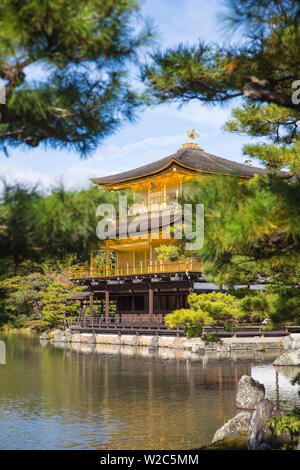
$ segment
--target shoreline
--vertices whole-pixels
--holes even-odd
[[[163,348],[179,350],[190,350],[195,353],[202,353],[206,351],[226,352],[235,351],[255,351],[280,350],[284,349],[283,342],[284,337],[267,337],[223,338],[222,343],[216,342],[205,343],[201,338],[192,338],[171,336],[133,335],[126,334],[122,335],[114,334],[76,333],[72,333],[69,331],[55,330],[49,333],[44,333],[40,338],[43,340],[49,340],[54,343],[71,343],[128,346],[143,346],[153,350]]]

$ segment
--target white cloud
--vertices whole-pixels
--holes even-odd
[[[25,158],[23,163],[17,165],[10,159],[0,162],[0,174],[2,174],[7,182],[12,183],[20,182],[30,185],[39,184],[42,190],[46,190],[63,182],[67,189],[72,189],[88,187],[90,183],[89,179],[93,177],[99,177],[121,172],[163,157],[171,153],[170,148],[178,147],[184,138],[182,134],[179,135],[149,138],[134,142],[131,144],[122,146],[112,145],[104,146],[92,155],[89,159],[77,161],[64,169],[60,165],[60,169],[55,168],[48,171],[38,171],[27,167]]]
[[[107,145],[102,147],[86,160],[71,159],[71,163],[64,168],[63,163],[47,171],[35,170],[27,166],[25,157],[16,164],[10,159],[0,162],[0,172],[9,183],[20,182],[32,185],[39,183],[42,189],[46,190],[63,182],[67,189],[76,189],[89,187],[90,178],[104,176],[129,170],[162,158],[175,152],[188,139],[184,133],[169,135],[138,140],[126,145]],[[241,154],[240,148],[248,139],[233,135],[223,134],[215,120],[210,120],[210,110],[201,114],[201,120],[209,122],[200,135],[200,146],[207,151],[229,159],[243,162],[245,158]],[[224,114],[219,118],[223,122]],[[186,115],[187,120],[191,106]],[[179,117],[182,118],[182,112]]]
[[[10,182],[20,181],[29,184],[40,183],[42,188],[46,189],[63,181],[67,188],[77,188],[88,187],[91,177],[99,177],[121,172],[141,166],[174,153],[187,139],[185,132],[188,128],[193,128],[200,134],[199,145],[206,151],[235,161],[244,161],[241,150],[242,145],[250,140],[247,138],[223,132],[221,127],[230,117],[232,104],[222,107],[208,107],[195,100],[179,108],[176,104],[165,104],[144,110],[134,126],[126,124],[114,135],[107,138],[106,145],[102,146],[87,159],[81,160],[76,153],[49,149],[43,151],[42,147],[35,149],[12,149],[10,159],[0,159],[0,173]],[[144,0],[143,13],[153,19],[158,28],[158,43],[166,47],[184,42],[196,43],[199,38],[212,42],[224,38],[216,33],[219,25],[215,14],[222,9],[222,1],[212,0],[208,3],[190,0]]]

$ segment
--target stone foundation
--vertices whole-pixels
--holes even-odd
[[[224,338],[222,343],[206,343],[199,338],[191,338],[171,336],[129,335],[108,334],[82,333],[71,333],[69,330],[64,332],[57,330],[48,334],[48,338],[53,342],[58,343],[72,343],[104,345],[116,345],[123,346],[167,348],[182,350],[191,350],[194,352],[200,352],[204,350],[209,351],[223,352],[238,351],[263,351],[273,349],[279,349],[283,347],[282,342],[282,338],[263,338],[259,337],[249,338]]]

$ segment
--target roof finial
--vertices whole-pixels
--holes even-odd
[[[193,148],[200,149],[199,145],[197,143],[193,143],[192,140],[196,139],[200,136],[199,135],[194,129],[190,129],[190,127],[187,131],[187,135],[189,139],[189,142],[182,145],[181,148]]]
[[[190,143],[192,139],[196,139],[200,136],[199,135],[194,129],[190,129],[190,127],[187,132],[187,136],[189,137],[190,141]]]

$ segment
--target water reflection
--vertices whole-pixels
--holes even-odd
[[[276,375],[272,362],[277,354],[263,353],[258,352],[226,355],[211,353],[200,356],[187,351],[161,349],[155,353],[149,353],[147,348],[103,345],[73,344],[42,345],[37,341],[18,335],[7,337],[7,364],[0,367],[0,449],[24,448],[28,449],[45,448],[169,449],[198,447],[210,441],[216,429],[237,412],[234,401],[237,382],[244,373],[259,376],[262,382],[267,381],[267,393],[276,395]],[[278,370],[279,381],[277,385],[279,396],[287,407],[293,406],[298,399],[296,386],[291,386],[290,381]]]

